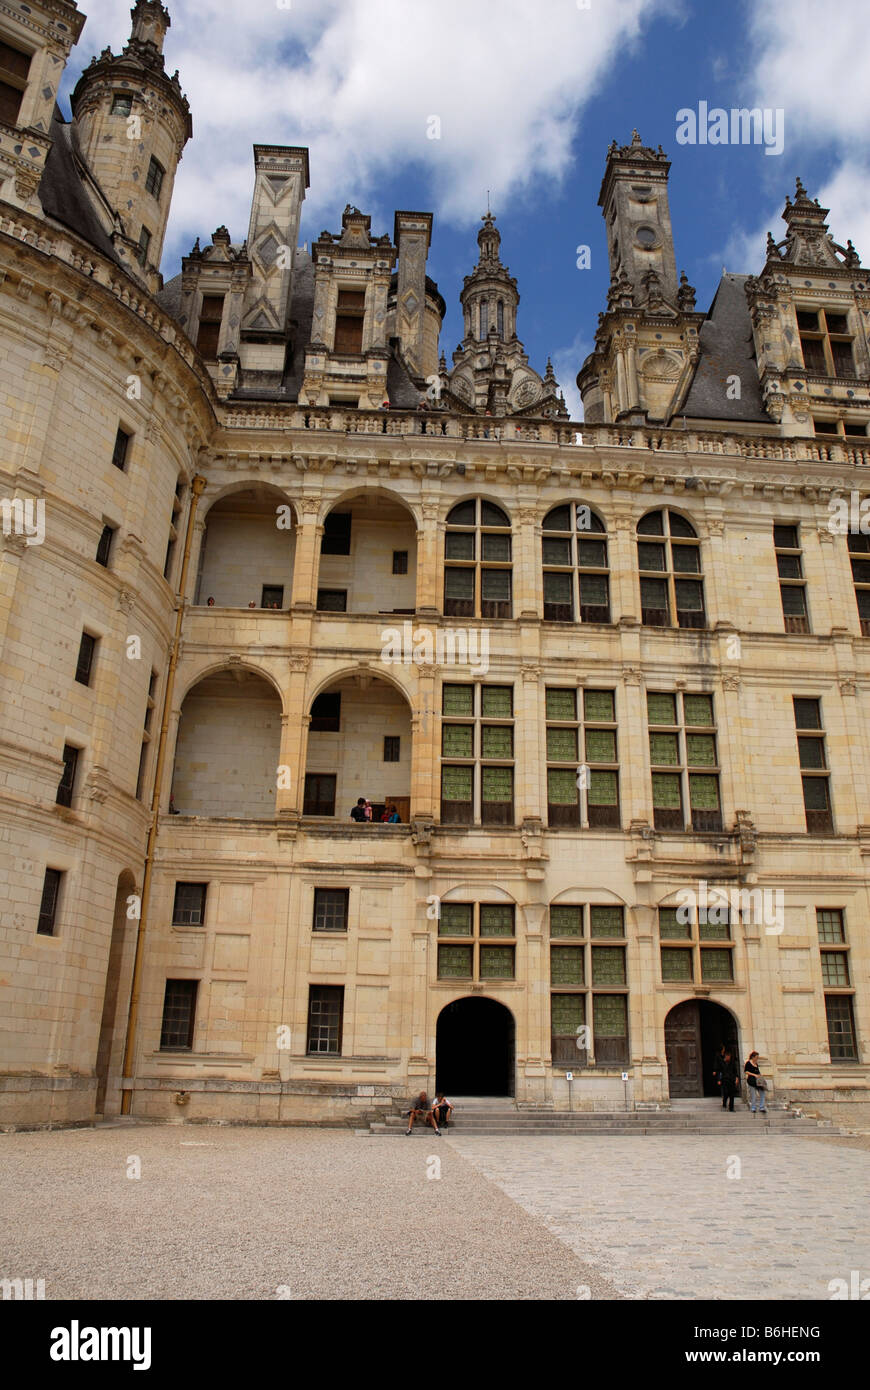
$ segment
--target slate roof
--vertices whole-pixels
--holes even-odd
[[[700,356],[684,402],[675,413],[676,417],[770,424],[771,418],[763,407],[749,311],[744,289],[748,276],[726,273],[721,279],[706,319],[700,329]],[[740,399],[728,399],[727,378],[734,375],[740,378]]]
[[[55,106],[49,134],[52,142],[38,190],[38,194],[44,214],[67,227],[116,263],[121,264],[109,235],[102,226],[83,183],[79,167],[85,163],[74,143],[73,128],[64,119],[59,107]]]

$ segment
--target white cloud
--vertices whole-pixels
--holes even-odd
[[[786,193],[794,197],[794,176],[803,175],[810,196],[831,209],[830,229],[835,240],[843,245],[850,237],[866,263],[870,264],[870,208],[865,197],[869,173],[865,139],[870,122],[870,46],[861,39],[866,22],[866,0],[840,0],[826,21],[816,0],[792,0],[785,26],[780,11],[774,6],[755,6],[748,21],[747,51],[754,59],[744,87],[748,104],[784,110],[785,146],[783,158],[775,161],[783,185],[765,218],[756,220],[752,231],[737,226],[719,256],[730,270],[755,273],[764,265],[767,230],[779,241],[786,231],[781,218]],[[810,187],[803,159],[795,163],[796,150],[808,153],[814,149],[826,152],[833,172],[821,189]]]
[[[170,246],[187,248],[194,238],[225,222],[236,239],[245,236],[253,178],[252,143],[303,144],[310,147],[312,185],[302,212],[309,230],[336,223],[338,210],[348,200],[365,207],[389,231],[393,212],[377,202],[378,185],[413,166],[429,172],[430,202],[438,220],[464,224],[479,217],[488,188],[496,206],[529,191],[537,181],[557,182],[566,172],[584,104],[593,98],[611,63],[654,17],[674,13],[677,0],[610,0],[581,9],[571,0],[547,0],[545,12],[521,0],[403,0],[294,0],[287,10],[272,0],[168,0],[173,22],[166,41],[167,69],[177,68],[193,113],[194,137],[179,168],[170,229]],[[89,0],[79,65],[109,42],[117,52],[127,37],[127,8],[114,0]],[[441,139],[427,139],[428,117],[440,117]]]
[[[552,353],[553,370],[563,394],[572,420],[581,422],[584,418],[582,402],[576,383],[576,376],[585,359],[594,348],[594,342],[580,331],[569,345]]]

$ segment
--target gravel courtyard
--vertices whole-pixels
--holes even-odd
[[[0,1135],[0,1278],[43,1278],[47,1299],[416,1299],[829,1298],[828,1282],[856,1270],[870,1275],[870,1155],[865,1149],[796,1138],[579,1136],[525,1139],[472,1137],[369,1139],[341,1131],[129,1124],[88,1130]]]

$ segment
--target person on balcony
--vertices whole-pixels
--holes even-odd
[[[350,815],[353,820],[358,823],[364,823],[366,819],[365,809],[366,805],[365,798],[360,797],[355,805],[351,810]]]

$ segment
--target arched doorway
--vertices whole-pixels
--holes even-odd
[[[515,1022],[510,1010],[493,999],[480,997],[455,1000],[443,1009],[438,1018],[436,1036],[436,1088],[449,1096],[512,1096],[514,1092],[515,1050]]]
[[[665,1019],[665,1047],[669,1076],[669,1093],[672,1098],[689,1098],[719,1095],[714,1075],[716,1055],[723,1044],[733,1050],[739,1061],[739,1039],[737,1021],[728,1009],[717,1003],[707,1000],[687,1000],[673,1007]]]

